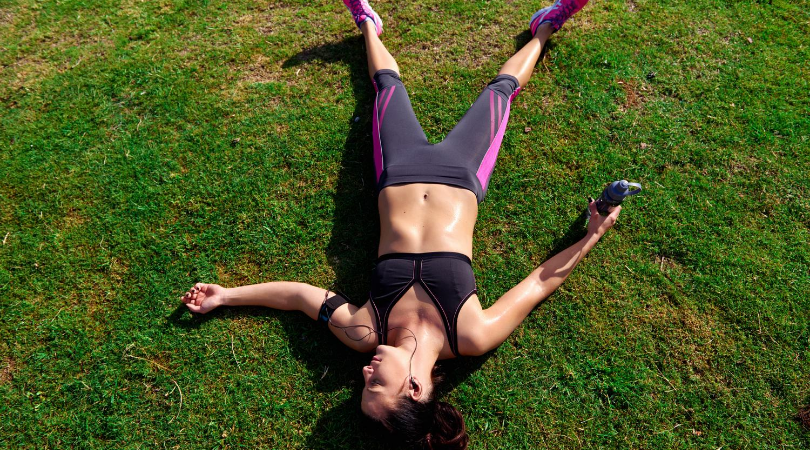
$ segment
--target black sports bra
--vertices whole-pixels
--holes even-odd
[[[379,333],[379,344],[387,344],[388,319],[391,311],[396,303],[414,283],[419,283],[435,304],[441,316],[453,354],[458,356],[457,321],[460,310],[469,297],[477,291],[470,259],[466,255],[452,252],[433,252],[429,253],[392,253],[379,257],[372,276],[370,300],[376,316]]]

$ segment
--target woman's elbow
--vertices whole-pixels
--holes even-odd
[[[469,337],[466,341],[463,354],[467,356],[481,356],[498,347],[503,341],[502,339],[493,338],[493,335],[488,331],[487,327],[479,327],[479,329]]]

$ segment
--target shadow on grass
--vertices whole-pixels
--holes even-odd
[[[581,239],[586,235],[588,218],[586,213],[587,203],[583,201],[582,206],[582,211],[578,217],[571,224],[565,234],[560,237],[555,239],[552,243],[551,249],[543,260],[545,261],[569,247]]]
[[[180,303],[171,314],[167,317],[166,321],[170,324],[177,327],[187,330],[200,328],[199,327],[204,323],[210,320],[214,317],[214,312],[204,315],[196,314],[192,314],[188,309],[184,303]]]
[[[335,275],[333,288],[345,293],[353,304],[360,306],[367,300],[371,273],[376,257],[379,234],[379,224],[372,159],[372,108],[375,92],[368,76],[364,44],[362,36],[353,36],[338,42],[328,43],[302,52],[285,61],[284,68],[317,62],[346,65],[350,70],[349,82],[355,99],[355,107],[349,120],[350,127],[346,137],[334,197],[333,227],[330,241],[326,249],[327,257]],[[306,448],[341,449],[368,448],[391,448],[387,438],[360,410],[361,391],[363,386],[361,370],[370,356],[358,354],[346,349],[324,328],[313,330],[310,322],[300,329],[297,321],[283,321],[284,327],[292,337],[297,334],[307,339],[295,344],[295,352],[305,361],[311,373],[328,374],[316,381],[319,390],[331,391],[350,386],[353,392],[351,399],[322,412],[307,441]]]
[[[331,450],[356,449],[389,449],[398,447],[389,441],[388,437],[379,426],[361,413],[360,406],[360,393],[359,388],[354,396],[350,399],[323,412],[311,434],[307,437],[306,448]]]
[[[379,235],[379,221],[376,202],[375,181],[372,159],[373,148],[371,132],[372,108],[375,92],[368,75],[363,37],[353,36],[338,42],[329,43],[303,51],[284,62],[283,67],[288,68],[315,62],[346,65],[350,70],[349,82],[355,99],[355,107],[351,117],[341,118],[350,122],[350,128],[344,142],[343,151],[334,197],[333,229],[329,244],[326,249],[328,260],[335,274],[334,288],[343,292],[358,306],[367,300],[370,275],[375,260]]]
[[[300,313],[281,311],[259,307],[221,307],[205,315],[188,313],[185,305],[181,304],[166,318],[169,325],[185,329],[197,329],[210,320],[232,319],[245,317],[253,319],[274,318],[284,329],[284,333],[294,356],[307,365],[312,381],[319,392],[332,392],[348,386],[359,385],[362,379],[361,368],[368,363],[369,356],[351,351],[344,346],[324,327],[313,326],[313,321]]]

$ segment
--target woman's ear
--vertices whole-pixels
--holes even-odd
[[[422,396],[424,391],[421,382],[417,379],[413,377],[410,377],[410,381],[409,385],[408,394],[413,401],[419,401]]]

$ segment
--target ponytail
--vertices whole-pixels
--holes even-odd
[[[388,416],[381,421],[383,426],[392,434],[395,439],[417,449],[428,450],[466,450],[469,440],[463,418],[460,412],[448,403],[430,399],[425,402],[418,402],[406,396],[401,398],[396,407]]]
[[[465,450],[468,444],[469,438],[466,431],[466,427],[461,413],[451,405],[445,402],[436,402],[435,411],[433,417],[433,426],[431,430],[425,438],[426,444],[424,447],[431,450]]]

